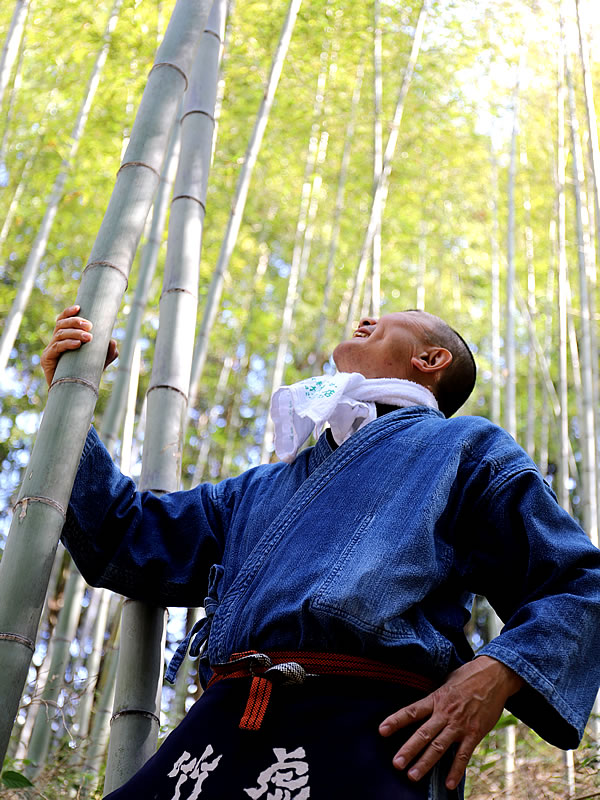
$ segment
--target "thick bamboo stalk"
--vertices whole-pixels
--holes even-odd
[[[74,566],[72,566],[64,593],[64,604],[59,614],[56,628],[52,637],[48,678],[44,687],[32,732],[27,755],[29,762],[26,771],[28,775],[32,776],[38,773],[44,765],[52,732],[52,724],[56,719],[60,719],[60,710],[57,703],[60,692],[63,686],[64,676],[69,657],[70,646],[75,637],[81,610],[81,602],[85,589],[85,582]]]
[[[581,443],[583,470],[583,515],[584,527],[593,543],[598,545],[598,500],[597,496],[598,474],[594,403],[591,328],[588,274],[591,262],[587,203],[585,195],[585,179],[582,150],[580,141],[573,81],[567,57],[565,68],[568,92],[568,100],[572,150],[573,184],[575,199],[576,225],[578,248],[578,261],[580,322],[580,348],[582,383],[582,432]]]
[[[127,395],[134,359],[136,344],[138,340],[163,238],[166,216],[179,156],[180,126],[178,121],[173,127],[168,150],[161,172],[161,178],[153,210],[150,232],[142,253],[138,278],[124,337],[120,350],[116,374],[110,397],[102,418],[101,437],[109,452],[114,455],[125,413]]]
[[[97,55],[82,103],[71,136],[71,142],[68,153],[63,161],[53,186],[44,216],[25,266],[16,296],[5,321],[4,331],[0,339],[0,373],[3,372],[9,360],[12,349],[47,246],[48,241],[58,210],[59,205],[70,170],[75,159],[107,57],[113,32],[116,26],[121,5],[124,0],[115,0],[104,33],[102,46]]]
[[[195,0],[178,0],[145,90],[115,187],[83,277],[77,300],[82,313],[94,323],[94,340],[75,353],[67,353],[61,358],[19,497],[9,535],[0,565],[0,674],[10,677],[0,685],[0,760],[3,760],[31,657],[42,604],[77,467],[94,408],[111,332],[142,230],[156,191],[169,135],[206,20],[207,9]]]
[[[395,152],[407,94],[411,83],[419,53],[429,6],[430,0],[423,0],[415,29],[411,51],[404,75],[396,106],[394,117],[384,152],[383,165],[379,181],[374,192],[368,224],[361,251],[353,290],[348,309],[346,323],[344,331],[344,339],[349,336],[358,310],[360,297],[366,273],[369,256],[372,251],[372,243],[377,229],[380,209],[383,216],[388,189],[393,157]]]
[[[163,493],[178,490],[180,483],[182,442],[187,406],[187,391],[189,386],[206,195],[214,129],[214,109],[226,5],[225,0],[217,0],[209,16],[194,65],[190,90],[186,96],[181,127],[181,154],[173,192],[163,287],[160,303],[160,318],[151,380],[147,396],[148,404],[146,432],[139,489]],[[155,751],[158,736],[164,639],[166,631],[166,610],[137,601],[129,601],[123,606],[122,635],[106,776],[105,791],[110,792],[124,784]]]
[[[244,211],[251,179],[262,141],[296,20],[302,0],[291,0],[273,59],[270,73],[245,156],[238,180],[227,227],[208,291],[200,327],[196,340],[189,391],[189,406],[194,408],[197,392],[197,387],[204,368],[208,347],[208,341],[219,307],[225,276],[237,239]]]
[[[25,22],[29,5],[29,0],[16,0],[15,6],[8,32],[5,40],[0,58],[0,107],[3,101],[4,94],[9,82],[11,72],[19,51],[21,41],[25,27]]]

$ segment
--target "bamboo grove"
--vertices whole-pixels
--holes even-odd
[[[0,309],[0,456],[0,567],[0,744],[5,759],[0,792],[32,782],[48,797],[65,797],[72,786],[93,797],[120,785],[148,756],[197,695],[193,663],[186,661],[175,688],[160,688],[165,660],[203,610],[153,609],[86,586],[56,542],[91,414],[112,456],[142,487],[159,493],[223,478],[273,457],[272,433],[266,412],[275,387],[328,369],[331,348],[361,314],[422,307],[451,321],[471,343],[479,364],[478,388],[463,413],[486,415],[506,428],[527,449],[560,498],[597,544],[600,508],[597,260],[600,252],[600,155],[594,101],[600,91],[600,66],[594,61],[600,18],[592,0],[394,0],[290,2],[17,0],[0,8]],[[530,796],[544,780],[544,797],[582,796],[596,784],[587,749],[561,757],[507,717],[479,749],[469,791],[472,798]],[[38,357],[58,312],[76,298],[94,322],[94,344],[63,360],[47,396]],[[469,631],[475,648],[492,633],[496,621],[480,603]],[[98,384],[113,323],[121,357]],[[591,723],[590,742],[598,741],[597,725]]]

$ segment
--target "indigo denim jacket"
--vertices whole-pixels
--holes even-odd
[[[211,596],[210,632],[206,659],[213,664],[226,662],[232,653],[249,649],[323,650],[369,656],[443,680],[447,673],[474,656],[463,633],[475,594],[484,594],[505,624],[499,636],[479,651],[509,665],[528,684],[509,700],[508,708],[553,744],[567,749],[578,745],[600,681],[600,552],[559,504],[531,460],[506,432],[478,416],[446,419],[434,409],[401,408],[370,423],[333,451],[324,435],[290,465],[280,463],[256,467],[232,479],[162,496],[137,492],[134,483],[120,474],[92,429],[86,442],[62,538],[88,582],[158,605],[198,606]],[[218,578],[208,590],[208,573]]]

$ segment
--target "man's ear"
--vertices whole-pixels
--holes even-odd
[[[428,349],[421,351],[418,356],[413,356],[411,359],[412,366],[418,370],[425,373],[434,373],[446,369],[452,363],[453,357],[451,352],[445,348],[441,347],[432,347]]]

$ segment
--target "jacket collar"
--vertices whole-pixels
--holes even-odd
[[[345,452],[348,447],[353,447],[360,444],[365,440],[372,438],[376,438],[388,428],[392,423],[406,420],[436,416],[444,420],[443,412],[424,406],[411,406],[394,410],[379,417],[371,422],[349,438],[341,446],[334,450],[329,443],[326,432],[322,433],[312,450],[309,459],[309,473],[311,473],[321,465],[326,458],[343,448]]]

